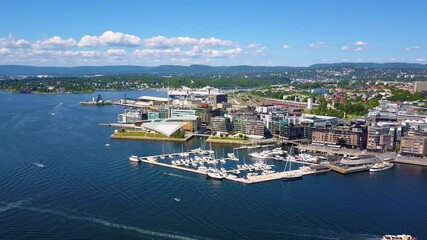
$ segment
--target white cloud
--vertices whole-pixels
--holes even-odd
[[[252,44],[248,44],[248,46],[246,47],[254,49],[252,48],[259,48],[263,46],[260,44],[254,43],[250,43]]]
[[[130,47],[139,46],[142,42],[142,41],[138,36],[129,34],[122,33],[120,32],[106,31],[100,36],[94,36],[86,35],[82,37],[78,44],[79,47],[87,47],[110,46],[125,46]]]
[[[421,47],[419,46],[410,46],[412,47],[407,47],[403,49],[406,51],[410,51],[421,50]]]
[[[365,42],[361,41],[359,41],[355,42],[355,45],[358,46],[362,46],[369,45]]]
[[[123,49],[108,49],[107,52],[108,55],[113,56],[121,56],[126,55],[126,51]]]
[[[427,60],[424,58],[418,58],[414,60],[417,62],[424,62]]]
[[[284,46],[283,44],[283,49],[287,49],[291,48],[291,46],[286,44]]]
[[[362,41],[358,41],[353,44],[347,45],[342,46],[341,49],[343,51],[351,52],[352,51],[358,52],[359,51],[363,51],[369,49],[370,47],[368,43]]]
[[[138,49],[133,52],[134,55],[139,57],[146,56],[157,57],[172,56],[176,57],[180,56],[185,57],[211,57],[215,58],[220,57],[231,57],[243,54],[243,49],[239,48],[235,48],[224,50],[209,49],[203,50],[200,47],[196,46],[190,50],[186,51],[180,48],[166,49]]]
[[[50,38],[49,39],[36,41],[36,42],[33,46],[34,49],[52,49],[50,50],[59,49],[64,49],[70,47],[72,47],[76,45],[76,41],[72,38],[64,39],[58,36],[54,36]]]
[[[0,48],[0,55],[6,55],[11,53],[11,50],[7,48]]]
[[[0,38],[0,47],[13,48],[27,48],[31,47],[31,45],[29,41],[23,39],[15,40],[13,36],[11,35],[10,35],[6,38]]]
[[[162,36],[156,36],[148,39],[144,39],[144,45],[151,48],[170,48],[180,46],[178,47],[199,46],[229,46],[233,45],[233,42],[228,40],[222,40],[214,37],[208,38],[202,38],[198,39],[189,37],[173,37],[169,38]]]
[[[309,48],[314,49],[321,49],[330,47],[325,43],[323,42],[316,42],[318,43],[313,43],[309,45]]]

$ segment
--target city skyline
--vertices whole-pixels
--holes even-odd
[[[134,65],[155,66],[165,64],[187,65],[194,64],[204,64],[216,66],[229,65],[302,66],[318,63],[351,62],[388,62],[427,63],[427,55],[425,41],[427,34],[421,30],[427,18],[422,11],[427,4],[421,1],[369,1],[329,1],[203,1],[146,1],[142,2],[132,1],[113,2],[91,1],[56,2],[52,1],[10,1],[6,4],[9,10],[0,16],[0,21],[5,24],[0,25],[0,64],[11,64],[45,66],[114,65]]]

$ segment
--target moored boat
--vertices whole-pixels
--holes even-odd
[[[299,180],[303,178],[303,174],[296,172],[288,172],[288,174],[283,177],[282,178],[283,181],[288,181]]]
[[[222,181],[226,176],[225,174],[219,171],[211,171],[207,172],[207,178],[215,179],[216,180],[220,180]]]
[[[371,172],[377,172],[386,170],[391,169],[394,165],[393,163],[387,162],[379,162],[381,163],[377,163],[372,166],[369,170]]]
[[[416,240],[417,238],[410,235],[404,234],[400,234],[402,235],[384,235],[382,239],[383,240]]]
[[[129,161],[134,162],[139,162],[138,156],[134,155],[130,157],[129,156]]]

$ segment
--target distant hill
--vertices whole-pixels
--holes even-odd
[[[361,68],[390,69],[426,69],[427,71],[427,64],[404,63],[398,63],[400,62],[392,63],[359,63],[343,62],[345,63],[341,63],[319,64],[315,64],[308,67],[309,68],[313,69],[324,68],[337,68],[344,67]]]
[[[197,65],[184,66],[178,65],[162,65],[155,67],[124,65],[116,66],[89,66],[67,67],[44,67],[20,65],[0,65],[0,75],[59,75],[70,76],[93,75],[111,75],[134,74],[146,74],[151,73],[156,74],[181,73],[185,74],[194,73],[201,74],[205,73],[209,74],[216,73],[244,73],[267,72],[276,72],[292,70],[305,69],[334,68],[348,67],[357,68],[374,68],[385,69],[389,68],[398,69],[427,69],[427,64],[395,63],[332,63],[330,64],[315,64],[308,67],[267,66],[249,66],[245,65],[233,66],[219,66]]]

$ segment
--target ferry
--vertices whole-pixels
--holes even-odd
[[[134,155],[130,157],[129,156],[129,161],[135,162],[139,162],[138,156]]]
[[[384,235],[382,239],[383,240],[416,240],[417,238],[410,235],[402,234],[400,235]]]
[[[377,163],[372,166],[369,170],[371,172],[377,172],[387,170],[393,168],[394,164],[389,162],[379,162],[381,163]]]

